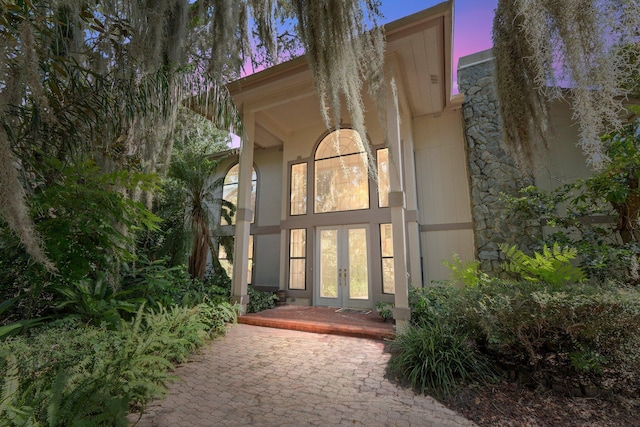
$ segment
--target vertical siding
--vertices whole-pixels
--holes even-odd
[[[471,218],[466,162],[460,116],[458,111],[443,113],[440,117],[422,117],[414,120],[417,180],[418,192],[419,218],[421,224],[438,224],[470,222]]]
[[[449,231],[443,231],[421,232],[421,244],[423,252],[424,276],[424,286],[428,286],[435,280],[443,280],[448,278],[450,271],[443,263],[445,261],[451,261],[454,254],[456,254],[463,260],[472,260],[475,258],[474,251],[474,239],[472,230],[453,230]]]
[[[449,272],[442,262],[450,259],[455,252],[464,260],[474,259],[474,245],[473,230],[459,228],[469,226],[472,220],[470,206],[469,187],[461,119],[459,111],[448,111],[437,117],[429,116],[421,117],[414,120],[416,174],[420,225],[424,226],[435,225],[451,225],[451,230],[424,231],[420,233],[421,242],[424,285],[428,285],[434,280],[447,279]]]

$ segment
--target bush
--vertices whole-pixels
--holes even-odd
[[[472,348],[468,339],[467,335],[442,322],[438,321],[431,323],[425,323],[419,326],[411,326],[396,338],[392,345],[392,357],[390,361],[390,371],[401,375],[409,380],[412,387],[423,393],[427,390],[436,396],[448,396],[459,383],[476,379],[485,380],[491,376],[491,370],[487,361]]]
[[[143,311],[143,306],[131,322],[121,320],[117,330],[83,325],[77,319],[69,318],[54,322],[46,327],[31,330],[28,335],[11,338],[0,344],[0,372],[4,372],[1,383],[0,406],[0,419],[3,426],[43,424],[53,426],[91,425],[96,426],[127,426],[126,416],[132,406],[143,410],[146,402],[155,397],[162,396],[166,389],[165,384],[171,377],[169,373],[173,363],[185,360],[186,356],[211,336],[223,332],[225,323],[236,319],[238,307],[227,304],[220,305],[202,304],[192,308],[172,307],[155,313]]]
[[[460,295],[460,288],[447,285],[439,285],[430,287],[418,288],[411,287],[409,290],[409,305],[411,308],[411,323],[415,325],[430,324],[443,320],[449,320],[455,313],[455,307],[457,306]]]
[[[640,349],[640,291],[636,289],[601,288],[591,285],[567,287],[560,291],[550,286],[525,282],[517,283],[506,282],[489,285],[480,293],[468,293],[467,302],[462,308],[468,321],[467,329],[477,331],[476,340],[487,345],[487,350],[500,362],[534,371],[544,381],[553,376],[587,376],[591,381],[604,384],[614,377],[633,375],[636,381],[640,379],[640,365],[637,354]]]
[[[275,293],[271,292],[266,292],[257,290],[251,287],[248,288],[249,301],[247,305],[247,313],[256,313],[265,310],[275,308],[276,304],[275,304],[279,299]]]

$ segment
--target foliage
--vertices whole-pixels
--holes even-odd
[[[601,280],[612,278],[623,281],[636,282],[632,266],[639,250],[638,244],[640,240],[638,219],[640,214],[640,122],[636,120],[619,131],[602,137],[610,161],[604,169],[585,180],[560,186],[551,191],[543,191],[535,187],[528,187],[521,190],[521,195],[517,197],[502,195],[514,212],[524,220],[543,221],[546,226],[552,228],[554,232],[546,237],[546,244],[557,243],[578,248],[580,266],[590,278]]]
[[[142,301],[141,299],[130,299],[126,297],[129,291],[116,292],[108,283],[103,275],[99,275],[95,280],[87,279],[77,281],[67,285],[52,285],[52,291],[60,295],[61,299],[54,304],[57,311],[68,309],[74,316],[78,316],[85,322],[90,322],[96,325],[106,323],[115,326],[120,322],[122,313],[135,313]]]
[[[489,280],[489,276],[480,270],[480,262],[477,260],[463,262],[457,254],[453,254],[453,262],[443,261],[444,265],[450,269],[450,281],[458,285],[464,285],[473,287],[481,285]]]
[[[314,2],[292,0],[274,1],[160,1],[151,9],[146,3],[39,1],[2,2],[0,13],[2,44],[0,48],[0,164],[0,214],[34,260],[53,270],[42,247],[42,241],[28,215],[33,182],[45,177],[31,175],[30,166],[47,157],[63,161],[82,158],[96,161],[105,173],[129,170],[133,165],[149,173],[165,173],[170,163],[173,127],[179,106],[186,105],[211,120],[220,128],[241,133],[239,115],[222,83],[238,75],[255,45],[268,53],[261,57],[274,62],[281,51],[276,44],[276,22],[296,17],[298,24],[290,28],[300,33],[321,100],[328,98],[334,108],[341,93],[346,95],[348,109],[361,135],[365,135],[361,95],[364,80],[381,75],[384,44],[381,28],[372,29],[368,37],[361,37],[370,21],[375,25],[379,13],[378,2],[344,1],[328,9]],[[255,28],[256,43],[249,42],[251,23]],[[152,194],[136,194],[131,198],[144,197],[146,202],[152,200]]]
[[[104,298],[107,291],[114,293],[121,292],[121,266],[136,259],[136,237],[141,231],[157,230],[159,219],[142,204],[122,195],[125,191],[152,190],[156,187],[156,176],[132,172],[115,172],[106,174],[92,161],[73,164],[49,159],[40,164],[39,174],[50,177],[33,189],[35,193],[32,199],[32,210],[37,231],[43,236],[50,261],[56,266],[57,273],[53,274],[32,261],[14,236],[4,227],[0,227],[0,299],[9,299],[16,296],[24,296],[11,313],[25,319],[51,314],[54,305],[60,303],[58,295],[63,295],[64,300],[69,301],[70,296],[63,293],[76,292],[79,299],[83,291],[98,284]]]
[[[604,383],[609,379],[626,375],[638,381],[640,372],[640,364],[636,356],[640,343],[638,339],[640,330],[640,293],[634,289],[601,288],[587,285],[568,287],[562,291],[549,287],[525,282],[496,284],[485,289],[482,294],[471,296],[479,300],[467,312],[470,324],[479,330],[478,338],[486,341],[488,349],[501,361],[529,369],[534,368],[541,377],[552,373],[570,376],[574,373],[588,373],[593,381]]]
[[[423,393],[427,391],[437,397],[446,396],[452,392],[458,384],[475,379],[485,380],[491,376],[490,366],[484,358],[474,350],[467,336],[454,326],[439,322],[433,323],[424,323],[418,326],[410,326],[398,336],[391,346],[392,356],[389,366],[391,372],[400,374],[409,380],[412,387]]]
[[[204,277],[208,254],[212,254],[213,268],[219,275],[222,269],[218,267],[217,252],[213,248],[211,233],[217,233],[218,224],[211,215],[212,211],[221,211],[223,215],[229,216],[235,212],[235,206],[216,196],[222,187],[222,180],[212,180],[220,163],[225,157],[213,158],[216,153],[227,150],[228,133],[217,130],[205,119],[186,109],[179,109],[172,160],[161,196],[156,199],[155,211],[164,221],[162,229],[159,233],[150,233],[142,243],[154,257],[169,257],[169,265],[188,263],[191,276],[200,279]]]
[[[188,261],[189,271],[192,277],[202,279],[205,273],[208,251],[214,254],[211,228],[216,227],[210,213],[211,208],[232,215],[236,208],[230,202],[218,197],[214,197],[215,191],[223,187],[223,178],[212,180],[220,160],[211,160],[209,146],[199,147],[190,147],[181,153],[176,153],[168,175],[181,186],[186,202],[177,203],[177,206],[185,206],[183,213],[187,219],[184,227],[188,230],[187,235],[192,247]]]
[[[634,0],[566,0],[562,2],[543,0],[521,1],[499,0],[496,10],[493,29],[494,48],[497,64],[497,91],[507,143],[513,149],[523,166],[532,167],[532,138],[530,134],[532,127],[541,135],[546,133],[548,114],[545,101],[564,97],[559,84],[571,85],[571,100],[574,116],[580,126],[580,144],[589,164],[596,169],[604,167],[609,160],[599,136],[606,132],[621,129],[621,99],[633,92],[635,85],[630,83],[637,74],[640,63],[640,56],[629,53],[628,46],[637,44],[637,31],[640,26],[640,4]]]
[[[507,281],[493,278],[479,286],[467,286],[455,287],[447,285],[411,290],[410,305],[412,312],[412,324],[416,327],[443,325],[464,333],[495,368],[522,373],[539,384],[550,385],[552,381],[594,384],[602,388],[627,395],[636,393],[640,380],[640,359],[637,355],[640,348],[640,289],[616,286],[588,284],[554,285],[543,282],[521,281]]]
[[[279,298],[276,293],[271,292],[261,291],[250,286],[247,288],[249,299],[249,301],[246,308],[248,313],[255,313],[269,309],[275,308],[277,302]]]
[[[432,286],[421,288],[411,287],[409,291],[409,305],[411,308],[411,323],[415,325],[428,324],[433,324],[445,319],[450,319],[455,313],[454,309],[458,303],[457,299],[460,295],[460,290],[452,286],[444,285],[439,286]]]
[[[74,319],[68,318],[55,322],[44,328],[31,330],[28,336],[13,337],[0,345],[2,380],[2,392],[0,396],[0,419],[6,420],[6,425],[25,425],[44,424],[53,426],[82,425],[110,426],[127,425],[126,417],[132,405],[142,411],[146,402],[152,398],[162,396],[166,389],[166,381],[172,377],[168,372],[173,363],[185,360],[186,355],[202,344],[209,337],[223,332],[225,323],[236,320],[238,306],[202,304],[193,308],[172,307],[155,313],[145,312],[142,307],[130,322],[121,321],[116,330],[83,325]]]
[[[394,305],[380,301],[375,304],[375,306],[376,310],[385,323],[388,320],[393,319],[393,309]]]
[[[504,253],[509,262],[503,263],[503,267],[507,272],[515,273],[528,282],[543,282],[558,288],[569,284],[580,283],[586,279],[585,275],[579,268],[574,266],[571,262],[577,255],[577,249],[568,247],[562,247],[557,242],[550,248],[544,245],[541,252],[534,252],[533,256],[529,256],[515,246],[511,246],[504,244],[499,245],[500,250]]]

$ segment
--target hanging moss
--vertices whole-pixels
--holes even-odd
[[[29,162],[21,161],[41,149],[42,155],[70,162],[74,157],[91,158],[106,172],[135,169],[151,173],[166,173],[169,164],[176,111],[185,101],[197,102],[200,110],[220,127],[241,131],[239,116],[223,86],[228,79],[235,78],[251,55],[249,22],[253,22],[261,46],[269,52],[265,57],[277,59],[276,19],[296,12],[299,30],[322,103],[322,111],[328,128],[339,124],[341,96],[345,100],[352,124],[363,138],[362,144],[372,167],[372,157],[366,138],[361,91],[366,81],[376,100],[383,102],[383,38],[380,28],[365,33],[365,21],[376,27],[378,1],[338,0],[162,0],[151,2],[114,0],[35,0],[17,3],[0,0],[0,123],[5,129],[0,135],[0,148],[4,169],[0,176],[1,214],[36,262],[47,262],[28,210],[26,197],[37,183],[29,179]],[[139,190],[129,197],[146,197]]]
[[[640,26],[640,4],[634,0],[499,0],[493,30],[494,47],[497,63],[497,84],[507,144],[524,166],[532,167],[531,140],[536,134],[544,137],[547,117],[545,101],[564,97],[559,85],[569,85],[575,121],[580,125],[580,144],[590,166],[599,169],[608,161],[600,137],[603,133],[621,127],[622,99],[629,94],[629,78],[640,65],[639,56],[625,54],[625,48],[636,43]]]

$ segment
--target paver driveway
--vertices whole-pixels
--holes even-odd
[[[226,335],[206,347],[187,364],[179,367],[176,372],[181,379],[170,385],[166,400],[150,403],[138,426],[144,427],[239,426],[305,426],[309,425],[332,426],[343,425],[390,426],[474,426],[474,424],[446,408],[430,397],[414,394],[411,390],[396,386],[384,377],[389,354],[385,352],[385,344],[380,341],[235,324]]]

